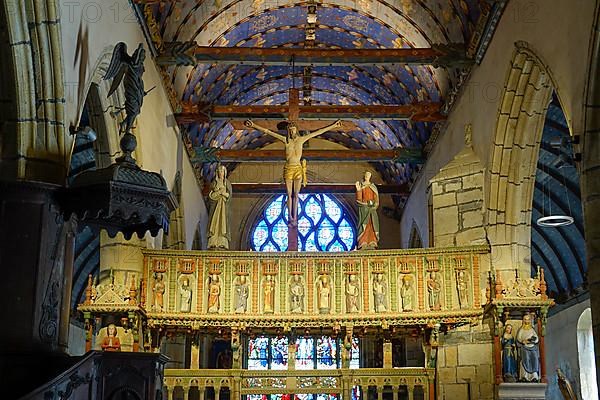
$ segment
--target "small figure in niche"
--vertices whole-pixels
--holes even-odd
[[[192,291],[189,283],[189,279],[185,278],[187,279],[183,279],[181,286],[179,290],[180,294],[180,312],[190,312],[191,310]]]
[[[300,275],[295,274],[292,279],[290,287],[290,312],[295,313],[303,313],[304,297],[304,287]]]
[[[354,313],[359,312],[358,299],[360,292],[357,280],[355,274],[350,274],[348,277],[348,281],[346,287],[346,312],[350,313]]]
[[[109,324],[107,328],[107,335],[103,339],[101,344],[101,348],[105,351],[121,351],[121,346],[119,338],[117,336],[117,329],[115,324]]]
[[[400,294],[402,302],[402,310],[406,312],[412,311],[413,307],[413,293],[414,293],[412,276],[408,275],[404,275],[402,278],[402,285],[400,290]]]
[[[272,275],[267,275],[265,279],[263,288],[264,294],[264,302],[263,313],[273,313],[274,311],[275,287],[275,283],[274,279]]]
[[[163,274],[158,272],[155,276],[155,281],[152,289],[154,294],[154,302],[153,306],[154,310],[159,312],[164,310],[164,295],[166,287],[163,280]]]
[[[213,274],[210,278],[209,288],[208,303],[208,313],[218,313],[220,310],[220,295],[221,289],[220,282],[218,274]]]
[[[375,312],[387,312],[386,299],[386,284],[384,275],[380,273],[375,275],[373,282],[374,304]]]
[[[245,313],[247,308],[247,302],[249,294],[249,286],[246,279],[246,275],[240,275],[237,280],[235,287],[235,313]]]

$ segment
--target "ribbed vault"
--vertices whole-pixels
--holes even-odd
[[[546,115],[539,153],[533,198],[532,223],[532,272],[539,265],[544,267],[550,289],[560,301],[580,292],[585,284],[587,268],[586,264],[582,206],[580,193],[579,174],[576,168],[568,125],[557,97],[553,96]],[[537,219],[551,214],[569,215],[574,218],[574,223],[570,226],[554,228],[542,227],[536,224]]]

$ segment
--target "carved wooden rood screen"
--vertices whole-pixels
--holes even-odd
[[[99,320],[106,314],[119,314],[121,323],[132,335],[131,350],[157,352],[165,338],[184,335],[188,341],[185,369],[165,369],[165,388],[168,399],[236,399],[252,395],[294,395],[300,400],[305,395],[326,393],[330,396],[351,400],[356,389],[382,400],[384,393],[392,393],[394,399],[433,399],[435,395],[435,365],[440,332],[481,321],[487,281],[489,259],[487,246],[327,253],[287,252],[274,253],[199,251],[143,250],[144,266],[142,276],[136,276],[124,287],[112,284],[97,285],[90,279],[85,303],[78,307],[86,321],[88,348],[92,348]],[[285,370],[253,370],[248,368],[248,342],[257,337],[285,338],[286,358]],[[296,355],[298,339],[325,335],[337,343],[337,361],[331,370],[303,369],[300,353]],[[422,362],[420,367],[397,367],[391,340],[400,333],[418,338]],[[353,343],[366,335],[377,337],[382,344],[382,363],[378,366],[352,364]],[[230,350],[228,369],[200,369],[201,360],[215,355],[206,355],[202,340],[207,336],[224,338]]]

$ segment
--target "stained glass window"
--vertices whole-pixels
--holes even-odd
[[[269,349],[269,338],[261,336],[250,340],[248,346],[248,370],[263,370],[268,369],[269,363],[268,351]]]
[[[350,353],[350,357],[349,368],[352,369],[356,369],[360,368],[360,360],[359,339],[356,337],[352,337],[352,347]]]
[[[344,251],[353,250],[355,243],[355,231],[345,211],[335,198],[327,194],[301,193],[299,197],[298,234],[298,243],[300,251]],[[287,251],[288,216],[286,203],[287,195],[279,195],[269,203],[251,232],[251,246],[254,251]]]
[[[271,350],[272,358],[271,369],[283,370],[287,369],[288,361],[288,337],[281,337],[272,339],[271,344]]]
[[[299,337],[296,342],[296,369],[300,370],[307,369],[314,369],[314,361],[313,357],[314,347],[314,339],[309,337]]]
[[[337,369],[337,345],[336,340],[328,336],[323,336],[318,338],[317,343],[317,369]]]

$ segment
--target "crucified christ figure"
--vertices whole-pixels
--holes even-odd
[[[271,136],[285,144],[286,161],[283,172],[287,193],[287,204],[290,222],[293,226],[297,224],[298,195],[300,191],[301,185],[305,186],[307,182],[306,173],[306,160],[302,159],[303,144],[307,141],[328,131],[341,128],[343,123],[339,120],[323,128],[310,132],[305,135],[300,135],[295,123],[291,121],[287,121],[287,136],[276,133],[268,129],[255,124],[252,120],[247,120],[244,124],[249,128],[253,128]]]

